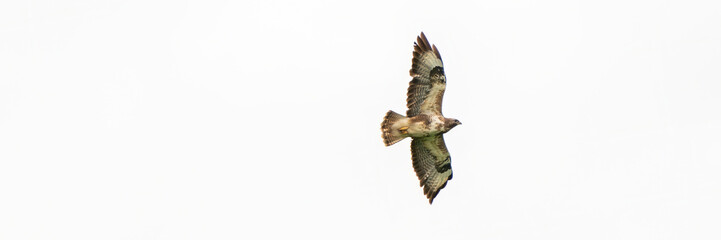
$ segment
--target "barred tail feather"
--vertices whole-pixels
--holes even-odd
[[[397,129],[393,130],[392,126],[399,120],[405,118],[404,116],[395,112],[391,110],[392,111],[388,111],[383,120],[381,127],[383,140],[385,145],[388,146],[392,145],[400,141],[405,138]]]

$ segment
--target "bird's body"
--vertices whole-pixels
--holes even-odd
[[[453,176],[450,164],[450,157],[442,135],[461,123],[457,120],[452,118],[446,118],[441,114],[442,100],[446,86],[446,81],[441,58],[437,48],[429,43],[422,32],[414,46],[412,66],[410,73],[413,78],[409,85],[407,96],[407,117],[392,111],[388,111],[381,125],[382,135],[385,145],[390,146],[408,137],[412,137],[411,150],[414,169],[431,204],[439,192]]]
[[[404,137],[419,138],[433,136],[444,133],[451,129],[447,127],[446,118],[440,115],[430,115],[422,114],[411,117],[404,117],[393,123],[390,127],[392,135],[401,137],[401,141]]]

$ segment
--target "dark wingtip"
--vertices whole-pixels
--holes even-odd
[[[423,32],[421,32],[421,33],[418,37],[417,35],[416,45],[418,48],[419,52],[424,52],[432,49],[429,42]]]
[[[440,59],[442,59],[440,54],[436,46],[434,45],[432,45],[432,48],[435,55]]]
[[[433,202],[433,201],[437,195],[439,193],[440,189],[434,192],[430,192],[428,196],[429,200],[429,203],[432,204]]]
[[[440,60],[441,58],[440,53],[435,45],[431,45],[423,31],[422,33],[421,31],[420,35],[417,36],[417,40],[414,44],[414,52],[418,52],[420,53],[424,52],[429,51],[433,52]]]

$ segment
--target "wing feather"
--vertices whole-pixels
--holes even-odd
[[[414,169],[420,181],[420,184],[431,204],[441,189],[445,187],[448,180],[452,179],[451,159],[442,135],[438,135],[424,138],[413,138],[411,145],[411,150]]]
[[[407,108],[408,106],[407,116],[412,117],[424,112],[432,114],[441,114],[442,99],[446,86],[442,60],[439,52],[435,45],[431,45],[424,34],[425,33],[421,33],[414,45],[413,59],[410,74],[413,78],[410,82],[407,94]]]

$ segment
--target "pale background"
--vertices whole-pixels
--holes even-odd
[[[468,2],[408,1],[403,2],[271,1],[1,1],[0,11],[0,239],[650,239],[721,239],[721,3],[716,1],[486,1]],[[378,127],[386,110],[404,111],[413,41],[422,30],[442,52],[448,81],[443,113],[465,123],[445,135],[453,160],[454,177],[429,206],[412,168],[407,140],[384,148]]]

